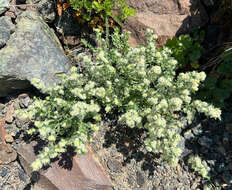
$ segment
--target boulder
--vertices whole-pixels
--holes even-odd
[[[56,75],[67,73],[69,70],[71,65],[69,60],[66,56],[59,41],[54,32],[42,19],[37,12],[31,11],[26,11],[19,15],[16,21],[17,23],[15,33],[13,33],[8,41],[6,46],[0,50],[0,97],[4,97],[10,93],[30,87],[33,78],[39,79],[44,83],[46,87],[52,87],[54,83],[58,83],[60,78]]]
[[[194,28],[198,28],[204,26],[208,21],[208,16],[200,0],[191,1],[191,0],[155,0],[128,0],[129,6],[135,9],[136,13],[136,17],[130,17],[125,24],[125,29],[131,31],[131,36],[130,41],[132,46],[136,46],[144,42],[145,38],[145,33],[147,28],[153,29],[154,33],[159,36],[158,43],[160,42],[160,45],[164,44],[166,40],[182,33],[186,33],[190,32]]]

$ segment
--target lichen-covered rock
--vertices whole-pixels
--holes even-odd
[[[10,34],[14,31],[15,27],[15,26],[12,22],[10,17],[5,16],[1,16],[3,17],[0,17],[0,48],[1,48],[6,44],[10,37]]]
[[[43,19],[46,21],[44,22],[51,23],[55,20],[56,15],[55,8],[55,1],[51,0],[41,0],[38,4],[38,8],[37,8],[39,12],[40,14],[41,12]]]
[[[17,28],[14,34],[10,38],[7,44],[7,46],[0,50],[0,97],[6,96],[8,94],[14,91],[30,87],[30,83],[34,77],[35,78],[39,79],[44,83],[46,87],[52,87],[53,84],[59,82],[58,74],[66,73],[70,68],[70,62],[65,55],[63,50],[57,38],[54,33],[38,14],[38,13],[31,11],[24,11],[17,19]]]

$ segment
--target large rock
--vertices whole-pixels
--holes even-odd
[[[0,97],[6,96],[8,94],[16,90],[24,89],[30,86],[31,78],[37,78],[44,82],[47,87],[51,87],[55,83],[59,81],[57,75],[60,74],[65,73],[69,70],[70,66],[70,62],[65,55],[63,50],[57,38],[54,33],[49,27],[37,13],[32,11],[26,11],[17,17],[17,27],[15,33],[12,35],[7,43],[6,47],[0,50]]]
[[[54,162],[53,161],[47,169],[43,169],[38,173],[32,172],[30,165],[36,158],[35,152],[40,148],[36,142],[32,142],[29,144],[22,144],[18,149],[18,153],[20,162],[24,169],[30,177],[36,181],[34,189],[53,190],[111,190],[112,185],[109,177],[105,173],[103,169],[98,161],[97,157],[91,150],[89,147],[89,152],[85,155],[74,155],[70,152],[65,153],[63,156]]]
[[[147,28],[153,29],[154,33],[156,33],[159,37],[158,41],[162,44],[169,38],[179,34],[184,33],[190,32],[194,27],[198,28],[206,24],[208,20],[208,17],[206,12],[200,1],[200,0],[147,0],[128,0],[130,7],[134,8],[136,12],[136,16],[129,18],[124,27],[132,33],[130,41],[131,41],[131,45],[135,46],[143,42],[145,34]]]

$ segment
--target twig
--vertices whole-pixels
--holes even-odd
[[[0,6],[0,8],[4,7],[8,8],[9,7],[18,7],[26,5],[27,6],[40,6],[37,4],[26,4],[14,5],[10,5],[10,4],[6,6]]]

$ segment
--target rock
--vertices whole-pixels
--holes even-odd
[[[25,172],[21,169],[18,170],[18,175],[21,181],[26,182],[28,177]]]
[[[140,172],[136,172],[136,174],[137,184],[141,187],[144,185],[145,181],[143,174]]]
[[[52,87],[55,83],[59,82],[58,74],[66,73],[70,68],[70,62],[66,56],[57,38],[54,33],[38,14],[38,13],[31,11],[24,11],[17,19],[17,28],[15,32],[8,41],[7,46],[0,50],[0,97],[3,97],[13,92],[30,87],[33,78],[39,79],[44,83],[46,87]]]
[[[0,175],[1,177],[5,177],[9,171],[9,169],[5,167],[2,167]]]
[[[0,112],[2,112],[5,107],[5,105],[1,103],[0,104]]]
[[[208,16],[200,0],[190,1],[192,0],[180,0],[176,1],[164,0],[129,0],[128,2],[129,6],[135,9],[136,15],[137,16],[128,18],[125,24],[125,29],[130,30],[133,40],[133,47],[145,41],[145,33],[147,28],[151,28],[160,38],[165,39],[171,38],[182,33],[191,32],[193,28],[197,27],[201,27],[205,25],[208,21]],[[163,40],[159,40],[163,43],[166,42]]]
[[[10,135],[8,133],[5,137],[5,141],[8,143],[13,143],[14,142],[14,138]]]
[[[121,168],[122,167],[120,162],[117,160],[113,158],[111,159],[109,159],[107,163],[108,168],[113,172],[119,172]]]
[[[85,156],[81,155],[71,157],[72,154],[66,153],[64,157],[56,161],[51,163],[49,167],[45,170],[41,170],[40,173],[32,172],[30,165],[34,161],[36,157],[34,151],[37,144],[36,142],[33,142],[29,144],[23,144],[19,147],[18,151],[19,157],[20,162],[28,175],[37,175],[32,178],[37,178],[34,180],[37,180],[36,185],[40,187],[41,189],[46,190],[74,190],[78,189],[89,190],[110,190],[112,186],[110,180],[106,176],[103,171],[103,170],[97,161],[91,150]]]
[[[80,24],[70,11],[68,9],[64,11],[63,12],[61,16],[56,23],[56,28],[57,32],[65,36],[79,36],[81,31],[84,27],[80,25]]]
[[[45,21],[45,22],[50,23],[51,23],[55,20],[56,14],[55,8],[55,4],[54,2],[56,1],[50,0],[41,0],[38,4],[37,10],[38,8],[39,14],[40,12],[42,16]]]
[[[8,144],[0,144],[0,165],[3,164],[8,164],[16,160],[17,156],[17,154],[15,150]]]
[[[28,94],[22,94],[18,96],[19,102],[20,107],[23,108],[27,108],[28,107],[31,100]]]
[[[14,29],[15,29],[15,25],[12,23],[11,18],[6,16],[2,16],[1,18],[0,16],[0,48],[2,48],[5,44],[6,46],[6,44],[10,37],[10,34],[13,33]]]
[[[0,3],[0,16],[2,14],[8,9],[9,5],[9,1],[7,0],[1,0]]]
[[[8,108],[7,106],[7,113],[6,111],[5,121],[8,123],[12,123],[14,119],[13,115],[14,113],[14,102],[12,102]]]
[[[204,147],[210,148],[213,142],[211,141],[213,140],[205,136],[203,136],[199,138],[198,141],[199,144]]]

